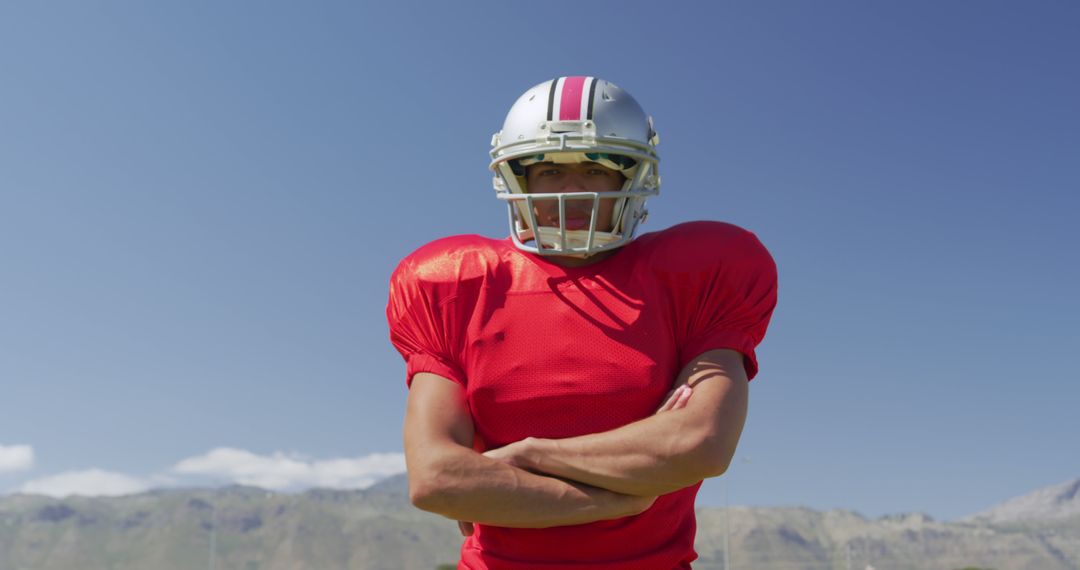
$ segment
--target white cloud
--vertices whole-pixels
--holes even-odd
[[[32,447],[28,445],[18,445],[8,446],[0,445],[0,473],[20,471],[30,469],[34,463],[34,452]]]
[[[118,496],[138,493],[148,490],[149,484],[139,479],[119,473],[105,471],[98,469],[91,469],[82,471],[74,471],[30,481],[21,486],[19,491],[25,493],[46,495],[54,497],[64,497],[72,495],[95,496]]]
[[[278,490],[318,487],[341,489],[365,488],[382,479],[405,471],[404,455],[400,453],[378,453],[360,457],[314,460],[299,455],[278,452],[268,455],[261,455],[240,449],[221,447],[204,454],[182,460],[170,470],[144,478],[98,469],[71,471],[28,481],[17,488],[17,492],[62,497],[74,495],[93,496],[117,496],[140,493],[155,487],[169,487],[191,483],[192,477],[201,476],[227,482]],[[0,472],[28,469],[34,464],[33,449],[28,445],[0,447]]]
[[[356,458],[345,458],[317,461],[313,461],[299,456],[276,452],[271,455],[259,455],[245,450],[230,448],[216,448],[206,454],[182,460],[172,469],[176,473],[186,475],[200,475],[226,479],[232,482],[269,489],[280,489],[300,487],[321,487],[341,489],[364,488],[383,478],[405,471],[404,455],[400,453],[378,453]]]

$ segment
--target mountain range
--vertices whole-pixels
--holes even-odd
[[[453,567],[461,541],[455,523],[415,509],[408,503],[405,476],[394,476],[362,491],[313,490],[294,494],[237,486],[215,489],[171,489],[113,498],[70,497],[62,499],[19,494],[0,497],[0,570],[289,570],[316,569],[431,570]],[[1080,479],[1037,490],[961,520],[946,523],[916,512],[870,519],[848,510],[818,511],[796,507],[699,508],[696,570],[744,569],[791,570],[919,570],[975,568],[1002,570],[1080,570],[1080,483]]]

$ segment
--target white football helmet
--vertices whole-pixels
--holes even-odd
[[[525,92],[510,109],[502,129],[493,136],[490,168],[495,172],[494,185],[498,198],[507,202],[512,239],[518,248],[539,255],[586,256],[623,246],[631,240],[637,227],[646,218],[645,201],[659,192],[658,155],[655,148],[659,141],[652,120],[629,94],[610,82],[592,77],[560,77],[540,84]],[[525,167],[540,162],[568,163],[585,161],[597,163],[622,173],[627,180],[618,192],[527,193]],[[587,230],[566,230],[566,202],[570,200],[591,200],[591,218]],[[539,226],[534,204],[542,200],[558,201],[559,227]],[[597,231],[596,224],[601,198],[616,198],[612,231]]]

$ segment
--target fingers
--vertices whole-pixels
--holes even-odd
[[[665,402],[661,406],[655,413],[659,413],[683,408],[687,403],[693,390],[688,386],[684,384],[671,391],[665,398]]]
[[[673,409],[681,409],[686,406],[692,394],[692,389],[688,386],[684,385],[677,389],[676,401],[673,406]]]
[[[674,404],[675,399],[674,397],[677,390],[671,390],[665,397],[663,404],[656,410],[656,414],[670,410]]]
[[[462,521],[458,521],[458,526],[461,533],[463,537],[467,537],[471,536],[474,532],[474,528],[473,523],[469,522]]]
[[[488,450],[483,453],[484,456],[499,462],[516,466],[515,455],[515,450],[519,448],[513,444],[510,444],[503,447],[494,449]]]

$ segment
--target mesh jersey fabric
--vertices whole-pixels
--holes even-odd
[[[443,238],[420,248],[401,261],[391,278],[387,313],[392,343],[407,361],[407,383],[418,372],[431,372],[461,384],[476,428],[476,450],[494,449],[530,436],[557,439],[611,430],[653,414],[684,365],[709,349],[728,348],[742,352],[749,379],[758,371],[754,348],[763,338],[776,301],[776,269],[770,254],[753,234],[734,225],[717,222],[690,222],[637,238],[606,259],[584,267],[568,268],[516,249],[509,239],[497,240],[472,235]],[[688,568],[694,557],[694,500],[699,484],[660,497],[648,511],[633,517],[546,529],[511,529],[480,524],[462,546],[462,569],[649,569]]]

